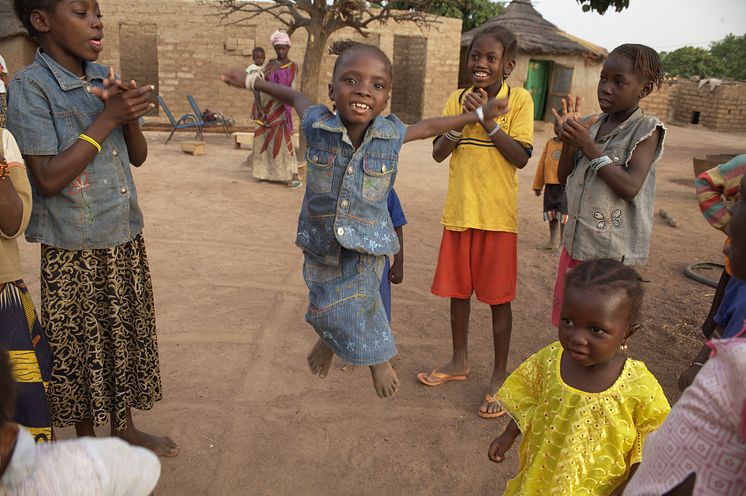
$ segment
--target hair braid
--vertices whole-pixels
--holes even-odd
[[[334,65],[332,79],[336,76],[339,67],[346,56],[358,51],[368,51],[378,55],[385,64],[390,78],[393,74],[393,70],[391,62],[388,56],[378,47],[374,45],[362,43],[348,39],[332,42],[327,53],[338,56]]]
[[[630,324],[639,324],[641,319],[643,294],[643,290],[641,278],[636,270],[613,259],[605,258],[586,261],[569,271],[566,277],[566,288],[590,289],[607,294],[621,291],[625,293],[628,304]]]
[[[645,45],[637,44],[623,44],[612,50],[611,54],[617,54],[625,57],[632,61],[634,73],[644,80],[652,82],[659,90],[664,80],[664,72],[663,72],[659,55],[655,50]]]

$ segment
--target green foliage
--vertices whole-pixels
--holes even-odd
[[[661,56],[663,69],[668,75],[683,77],[698,76],[704,78],[710,77],[746,80],[746,35],[738,36],[730,34],[721,40],[713,43],[709,49],[686,46],[668,53],[662,51]]]
[[[592,11],[597,13],[603,15],[609,7],[613,7],[617,13],[629,7],[629,0],[576,0],[582,7],[582,11],[587,12]]]
[[[496,2],[489,0],[430,0],[427,4],[426,12],[447,17],[462,19],[462,32],[468,31],[479,26],[488,20],[498,15],[504,9],[505,4],[501,2]]]
[[[721,40],[711,44],[710,49],[711,56],[723,62],[724,70],[721,76],[728,77],[740,80],[746,80],[746,34],[739,36],[730,34]]]
[[[707,49],[689,46],[685,46],[669,53],[661,52],[662,66],[667,75],[683,77],[698,76],[703,78],[710,77],[718,77],[722,75],[724,71],[724,66],[720,60],[713,57]]]

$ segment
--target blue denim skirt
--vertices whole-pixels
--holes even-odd
[[[306,319],[331,350],[347,363],[360,366],[369,366],[386,362],[397,354],[395,342],[381,298],[380,285],[384,262],[384,257],[355,252],[342,249],[339,265],[325,265],[306,254],[303,269],[304,278],[309,290],[309,304]]]

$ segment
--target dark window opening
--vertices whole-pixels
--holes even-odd
[[[692,114],[690,121],[693,124],[698,124],[699,122],[700,116],[700,112],[698,111],[693,111]]]

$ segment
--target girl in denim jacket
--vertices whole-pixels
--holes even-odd
[[[450,117],[423,120],[407,128],[395,115],[381,116],[391,95],[392,69],[390,60],[377,46],[348,42],[335,43],[331,52],[338,54],[329,88],[329,98],[334,104],[336,113],[322,105],[314,105],[302,94],[292,89],[264,81],[259,71],[248,75],[241,69],[231,69],[222,75],[223,81],[233,86],[259,90],[293,105],[301,118],[301,126],[308,144],[306,158],[308,165],[306,190],[299,218],[296,243],[304,252],[304,278],[309,289],[309,306],[305,317],[320,337],[307,357],[312,372],[322,378],[327,375],[334,353],[351,365],[370,366],[374,387],[379,397],[390,397],[398,390],[399,381],[389,361],[397,352],[390,326],[381,299],[379,288],[385,256],[398,253],[399,245],[387,208],[387,199],[396,177],[399,150],[404,142],[432,137],[476,121],[494,118],[507,112],[507,100],[495,100],[477,110]]]
[[[585,260],[600,258],[612,258],[630,265],[646,263],[652,227],[655,187],[655,165],[663,153],[665,128],[655,116],[643,112],[639,107],[640,100],[662,84],[663,74],[657,52],[645,45],[623,44],[611,52],[601,71],[598,87],[598,101],[603,113],[596,119],[581,121],[577,102],[563,101],[563,116],[554,111],[558,133],[564,144],[558,167],[559,182],[566,185],[569,219],[563,235],[563,246],[555,288],[552,322],[557,327],[564,290],[565,272]]]
[[[14,133],[27,164],[32,185],[33,207],[26,240],[41,243],[41,315],[53,354],[53,370],[48,392],[53,423],[60,427],[74,425],[78,436],[95,436],[94,427],[110,422],[112,434],[162,455],[175,455],[178,447],[172,440],[138,431],[132,421],[131,407],[147,411],[162,397],[152,287],[142,232],[143,222],[130,165],[141,166],[147,158],[147,144],[137,121],[153,107],[146,101],[153,87],[118,81],[110,69],[94,63],[102,50],[103,27],[100,10],[95,0],[68,2],[36,0],[15,0],[15,11],[28,30],[41,44],[33,64],[18,72],[10,85],[9,129]]]

